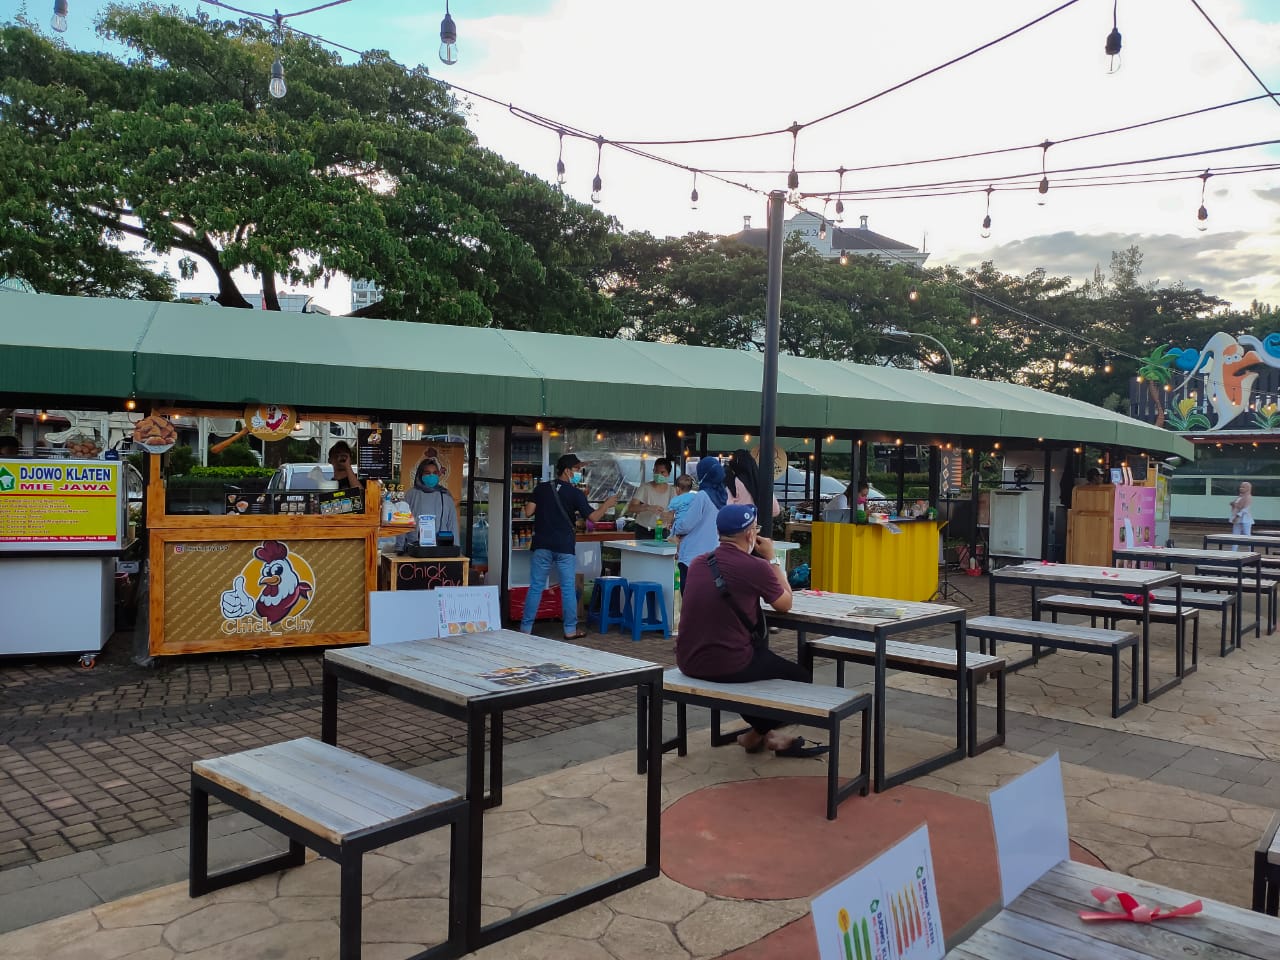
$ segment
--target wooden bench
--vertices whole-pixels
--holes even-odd
[[[1183,606],[1203,610],[1219,611],[1221,618],[1221,647],[1220,656],[1226,656],[1235,649],[1235,640],[1227,638],[1236,636],[1234,596],[1223,593],[1216,593],[1184,589],[1181,596]],[[1154,599],[1164,604],[1177,602],[1177,591],[1173,588],[1159,588],[1150,592]],[[1230,622],[1230,633],[1227,631]]]
[[[465,952],[467,870],[473,868],[466,851],[468,803],[461,795],[345,750],[306,737],[192,764],[189,889],[192,898],[288,867],[301,866],[307,846],[340,865],[339,957],[343,960],[358,960],[361,948],[362,854],[446,824],[452,829],[448,940],[410,958],[455,957]],[[211,795],[289,837],[289,852],[214,873],[208,873],[208,803]]]
[[[1004,743],[1006,727],[1006,707],[1005,658],[969,651],[966,655],[969,683],[967,738],[968,756],[972,757]],[[891,669],[943,678],[955,678],[957,655],[954,648],[941,648],[900,641],[887,640],[885,646],[886,666]],[[844,688],[844,662],[875,665],[875,641],[836,637],[819,637],[806,640],[808,648],[812,653],[834,659],[837,666],[837,686]],[[981,742],[977,740],[977,706],[976,685],[993,675],[996,682],[996,734]]]
[[[1276,625],[1277,588],[1280,584],[1280,580],[1264,578],[1260,581],[1253,577],[1246,576],[1238,582],[1235,569],[1201,565],[1196,567],[1196,574],[1183,574],[1182,579],[1182,586],[1197,590],[1235,592],[1239,589],[1246,594],[1253,594],[1267,598],[1267,616],[1268,632],[1274,632]],[[1254,623],[1244,625],[1241,633],[1253,626],[1256,636],[1261,636],[1261,621],[1256,619]]]
[[[967,620],[966,627],[968,635],[978,638],[982,652],[995,656],[997,641],[1012,642],[1033,645],[1032,656],[1006,666],[1006,671],[1013,671],[1038,661],[1042,655],[1039,651],[1040,647],[1091,653],[1104,653],[1111,657],[1112,691],[1112,716],[1117,717],[1136,706],[1138,701],[1138,634],[1130,632],[995,616],[983,616]],[[1119,697],[1120,683],[1120,656],[1127,647],[1131,652],[1131,695],[1126,703],[1121,704]]]
[[[1119,621],[1143,621],[1143,610],[1141,604],[1131,605],[1114,596],[1085,596],[1058,594],[1040,599],[1036,605],[1038,610],[1051,612],[1052,622],[1057,623],[1058,613],[1071,613],[1089,616],[1091,625],[1096,627],[1098,618],[1102,618],[1104,627],[1113,629]],[[1184,670],[1185,675],[1196,671],[1198,662],[1198,643],[1199,609],[1185,605],[1180,614],[1176,606],[1154,603],[1150,603],[1148,610],[1150,622],[1177,624],[1180,618],[1184,631],[1187,625],[1192,626],[1192,654],[1190,667]]]
[[[829,737],[827,800],[827,819],[836,820],[838,804],[856,791],[863,796],[867,795],[870,782],[869,769],[871,746],[871,694],[855,694],[841,688],[795,681],[776,679],[739,683],[722,683],[689,677],[673,667],[664,673],[664,700],[676,703],[677,731],[675,738],[662,742],[663,753],[676,749],[679,756],[687,755],[687,706],[691,704],[709,708],[711,712],[711,739],[713,747],[735,742],[736,734],[720,732],[720,714],[724,711],[752,714],[786,723],[823,729]],[[861,746],[859,773],[841,788],[839,784],[840,728],[841,721],[856,713],[861,713]],[[646,730],[645,711],[649,708],[642,693],[640,731]]]
[[[1255,850],[1252,909],[1273,916],[1280,916],[1280,827],[1280,814],[1276,814]]]

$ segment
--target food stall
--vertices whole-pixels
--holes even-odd
[[[0,459],[0,556],[3,560],[3,574],[0,578],[0,607],[4,621],[0,634],[0,655],[25,654],[80,653],[83,665],[90,666],[111,635],[114,626],[115,562],[129,545],[126,488],[121,461],[83,458],[100,452],[79,439],[67,447],[78,455],[76,459]]]
[[[150,544],[149,652],[154,656],[369,642],[368,593],[376,588],[381,489],[377,480],[367,480],[363,497],[344,490],[229,494],[224,515],[195,515],[168,512],[159,454],[167,450],[165,424],[170,416],[225,415],[225,411],[172,409],[157,410],[139,424],[134,440],[150,453],[147,522]],[[249,431],[264,439],[279,439],[290,434],[299,416],[290,409],[265,406],[244,411]],[[315,412],[301,418],[328,421],[351,417]]]

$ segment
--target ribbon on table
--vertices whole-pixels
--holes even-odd
[[[1092,889],[1091,893],[1100,903],[1105,904],[1114,897],[1123,909],[1117,912],[1101,911],[1080,911],[1079,917],[1085,921],[1129,921],[1139,923],[1148,923],[1161,920],[1195,915],[1202,911],[1203,905],[1199,899],[1174,909],[1153,908],[1140,904],[1134,896],[1126,892],[1113,890],[1107,887],[1100,886]]]
[[[824,592],[820,590],[808,589],[800,591],[803,595],[810,596],[817,596],[819,597],[824,595]]]

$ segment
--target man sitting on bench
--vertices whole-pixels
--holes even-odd
[[[773,678],[812,683],[810,672],[768,649],[769,634],[761,600],[782,613],[792,608],[792,592],[771,540],[759,536],[756,507],[748,504],[731,504],[720,509],[716,517],[720,543],[716,550],[695,559],[689,565],[682,606],[680,630],[676,644],[677,665],[688,677],[724,683],[745,683]],[[769,748],[780,756],[814,757],[829,750],[824,746],[806,746],[803,737],[779,734],[776,720],[742,715],[751,728],[740,735],[737,742],[750,754]]]

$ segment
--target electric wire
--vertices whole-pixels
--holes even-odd
[[[1271,100],[1280,106],[1280,100],[1275,93],[1270,90],[1268,86],[1217,25],[1197,0],[1191,0],[1192,4],[1227,46],[1235,57],[1241,63],[1267,94]]]

